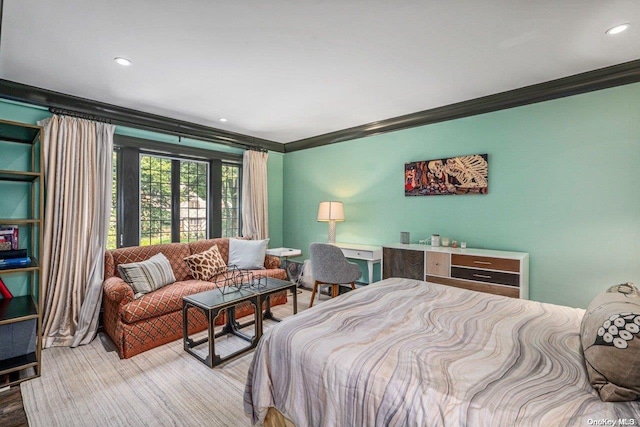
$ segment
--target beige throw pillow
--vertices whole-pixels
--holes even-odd
[[[162,253],[158,253],[146,261],[136,263],[122,264],[118,265],[118,271],[123,280],[129,284],[133,289],[136,299],[146,294],[176,281],[169,261]]]
[[[219,274],[227,271],[227,266],[223,259],[217,246],[218,245],[213,245],[211,248],[203,252],[184,258],[184,260],[190,268],[192,275],[195,279],[206,281]]]
[[[631,282],[612,287],[595,297],[589,306],[582,320],[580,336],[587,370],[591,384],[598,392],[602,401],[630,401],[640,399],[640,292]]]

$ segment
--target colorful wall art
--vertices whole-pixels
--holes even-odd
[[[486,194],[488,189],[488,155],[483,154],[405,163],[405,196],[419,196],[465,194]]]

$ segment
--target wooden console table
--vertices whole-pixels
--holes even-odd
[[[479,249],[465,249],[414,244],[392,244],[383,246],[382,273],[383,279],[391,277],[401,277],[427,281],[452,286],[517,298],[528,299],[529,295],[529,255],[526,253]]]

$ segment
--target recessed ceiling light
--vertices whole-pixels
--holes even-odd
[[[115,56],[114,61],[120,65],[124,66],[128,66],[132,65],[132,61],[126,58],[122,57],[116,57]]]
[[[227,119],[225,118],[219,118],[219,121],[222,122],[227,122]]]
[[[626,23],[618,25],[608,29],[606,32],[607,35],[613,35],[618,34],[626,30],[630,27],[630,24]]]

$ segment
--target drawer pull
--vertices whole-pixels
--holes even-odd
[[[489,279],[493,278],[489,275],[475,274],[474,274],[472,275],[475,277]]]
[[[485,261],[480,261],[474,260],[473,262],[476,264],[490,265],[493,263]]]

